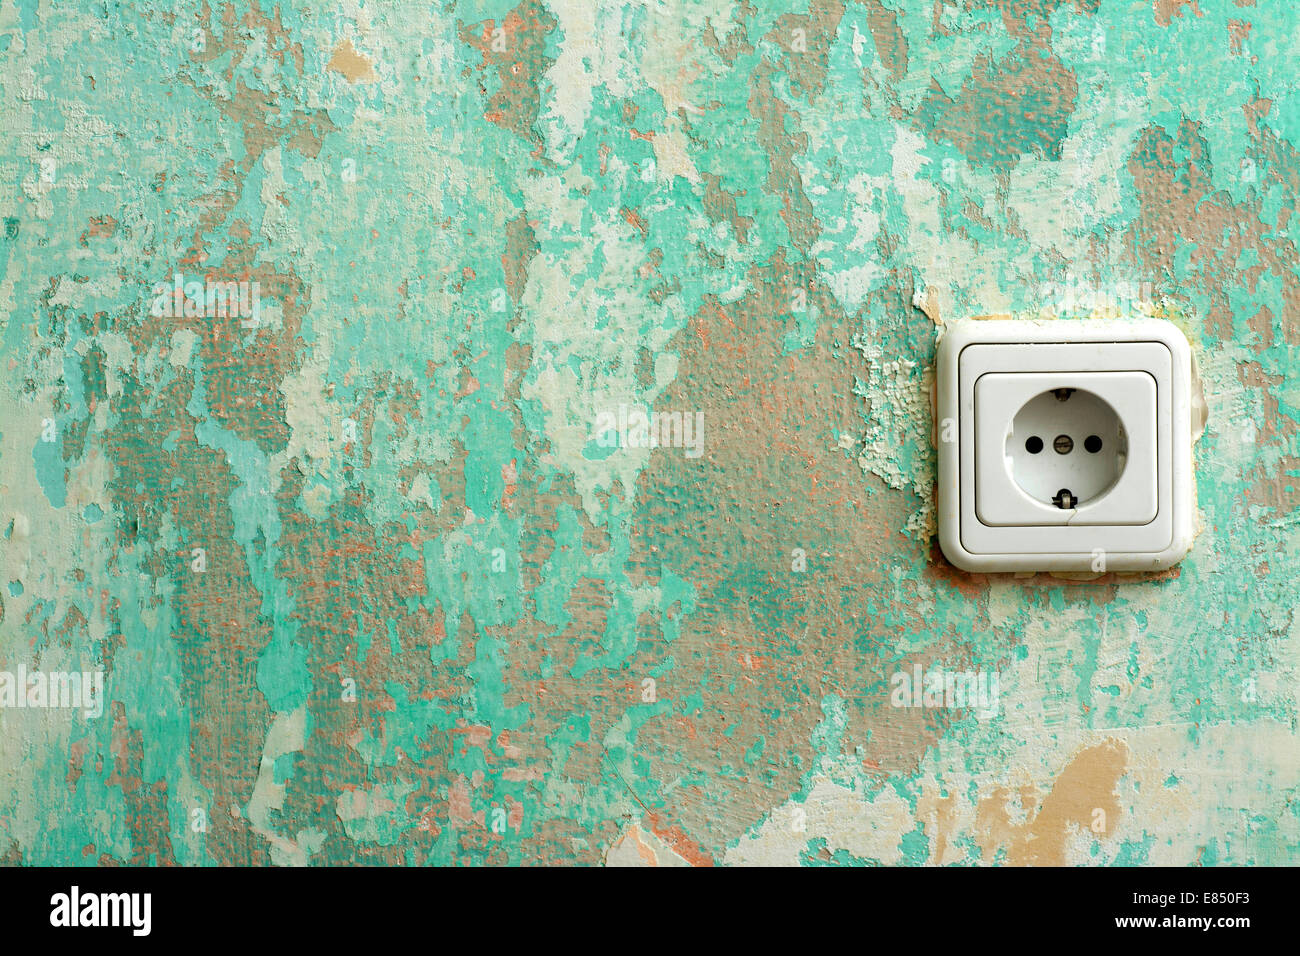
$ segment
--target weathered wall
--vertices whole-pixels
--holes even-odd
[[[814,0],[777,13],[769,3],[545,1],[359,4],[40,3],[0,3],[2,390],[0,394],[0,669],[104,672],[103,716],[57,707],[0,708],[0,859],[37,863],[639,862],[1300,863],[1296,584],[1300,568],[1300,395],[1290,370],[1300,344],[1300,279],[1291,217],[1300,189],[1300,19],[1283,0]],[[1151,578],[970,577],[948,568],[934,545],[928,387],[936,330],[971,314],[1132,314],[1143,310],[1176,320],[1197,348],[1211,419],[1197,450],[1201,534],[1183,565]],[[997,674],[997,711],[893,706],[891,676],[919,665]],[[596,424],[625,406],[703,414],[703,448],[610,446]],[[258,314],[194,315],[163,291],[181,281],[257,283]]]

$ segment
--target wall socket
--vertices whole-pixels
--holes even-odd
[[[945,556],[958,567],[973,571],[1054,570],[1088,571],[1161,569],[1178,562],[1191,546],[1195,508],[1191,463],[1192,428],[1203,420],[1193,402],[1194,368],[1187,340],[1175,326],[1159,319],[1110,321],[973,320],[946,328],[937,350],[936,415],[940,475],[938,494],[940,542]]]

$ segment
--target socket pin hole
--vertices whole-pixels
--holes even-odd
[[[1086,451],[1093,454],[1098,453],[1102,447],[1102,439],[1096,435],[1089,435],[1084,442],[1084,446]]]
[[[1042,451],[1044,443],[1040,437],[1036,436],[1031,436],[1026,439],[1025,445],[1026,451],[1032,454],[1037,454]]]

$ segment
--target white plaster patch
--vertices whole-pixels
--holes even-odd
[[[873,860],[889,866],[902,860],[901,837],[915,828],[910,806],[889,786],[870,797],[821,776],[814,784],[805,801],[791,800],[774,810],[758,830],[744,837],[726,852],[725,861],[729,865],[799,866],[801,854],[811,840],[821,838],[831,853],[842,850],[859,859]]]

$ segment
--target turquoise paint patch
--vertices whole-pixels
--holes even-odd
[[[925,833],[924,824],[918,823],[915,829],[905,834],[900,843],[903,865],[919,865],[926,862],[930,854],[930,842]]]
[[[66,501],[65,467],[62,455],[62,435],[58,436],[55,441],[49,442],[38,439],[32,452],[37,480],[51,506],[62,509]]]
[[[583,448],[582,453],[584,458],[593,461],[604,461],[620,449],[617,439],[603,441],[598,437],[590,440]]]
[[[286,640],[273,640],[259,660],[256,677],[258,689],[264,694],[271,709],[281,713],[290,712],[305,704],[312,685],[311,674],[307,664],[307,650],[299,645]]]
[[[30,35],[38,25],[38,16],[39,0],[16,0],[16,5],[19,15],[19,24],[23,35]]]

